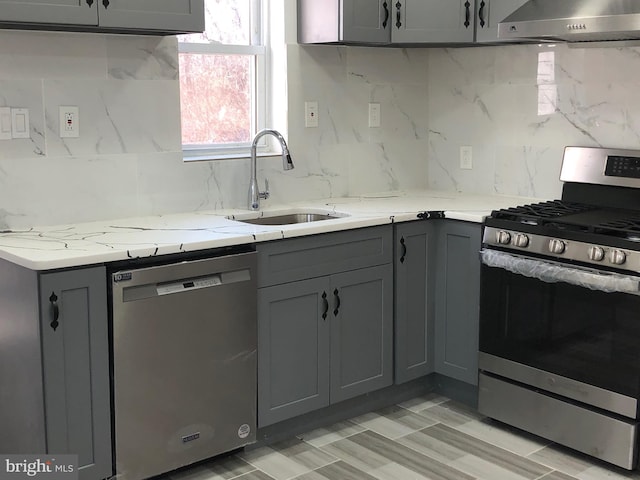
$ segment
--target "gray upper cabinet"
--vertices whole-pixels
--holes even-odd
[[[477,13],[476,16],[476,42],[485,43],[506,42],[498,39],[498,23],[502,22],[505,18],[527,2],[529,0],[476,0]]]
[[[202,32],[204,28],[204,0],[0,0],[0,27],[12,28],[84,31],[95,31],[133,33],[167,34],[193,32]]]
[[[80,480],[97,480],[110,477],[112,472],[107,301],[106,273],[103,266],[85,269],[43,274],[39,276],[42,360],[45,408],[46,442],[47,452],[59,454],[77,454]]]
[[[457,43],[472,43],[474,39],[474,10],[475,0],[298,0],[298,42],[303,43],[394,44]]]
[[[0,0],[0,22],[11,22],[35,24],[68,24],[92,26],[97,26],[98,22],[98,1],[94,1],[90,7],[85,0]]]
[[[104,7],[104,1],[99,2],[99,26],[116,29],[123,28],[129,30],[156,30],[170,32],[202,32],[204,28],[204,5],[203,0],[109,0],[108,6]]]
[[[394,257],[395,267],[395,349],[395,383],[400,384],[434,372],[434,298],[435,250],[436,244],[435,227],[436,221],[415,221],[396,224]]]
[[[438,237],[436,266],[435,343],[435,366],[436,372],[470,384],[477,385],[480,271],[479,251],[481,247],[481,225],[455,221],[441,221],[438,226]]]

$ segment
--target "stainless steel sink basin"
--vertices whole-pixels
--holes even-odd
[[[243,219],[233,218],[237,221],[259,225],[285,225],[296,224],[320,221],[339,218],[342,218],[343,216],[329,214],[309,213],[295,213],[258,217],[260,218]]]

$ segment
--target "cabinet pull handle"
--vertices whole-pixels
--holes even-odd
[[[339,296],[339,292],[337,288],[333,291],[336,301],[336,305],[334,311],[333,310],[334,316],[337,316],[339,312],[340,304],[341,306],[341,301]]]
[[[464,5],[466,10],[464,26],[467,28],[470,26],[470,20],[471,16],[470,9],[470,2],[467,0]]]
[[[87,5],[90,7],[93,5],[94,1],[95,0],[86,0]]]
[[[388,7],[388,3],[386,1],[383,3],[383,7],[385,12],[385,17],[382,23],[383,29],[386,29],[390,15],[390,12]]]
[[[486,4],[487,3],[483,0],[482,0],[480,4],[479,13],[480,25],[483,29],[485,25],[486,24],[484,16],[484,11]]]
[[[401,18],[401,9],[402,5],[400,1],[398,1],[395,5],[397,9],[396,18],[396,26],[399,30],[402,25]]]
[[[110,3],[110,1],[108,0],[103,0],[102,2],[103,4],[105,9],[107,9]]]
[[[403,248],[402,253],[400,260],[401,263],[404,263],[407,252],[407,249],[404,237],[403,237],[400,239],[400,243],[402,247]]]
[[[53,291],[51,295],[49,298],[50,304],[51,302],[53,319],[50,324],[50,325],[55,332],[56,330],[59,325],[58,318],[59,320],[59,307],[57,303],[58,298]]]
[[[329,309],[329,304],[327,298],[327,293],[325,292],[324,291],[322,295],[323,303],[323,310],[324,308],[322,315],[323,320],[326,320],[328,311]]]

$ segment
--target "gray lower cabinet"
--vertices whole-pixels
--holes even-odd
[[[46,436],[46,451],[53,454],[77,454],[80,480],[103,479],[112,476],[108,333],[106,271],[103,267],[39,274],[40,312]]]
[[[204,0],[26,0],[0,0],[0,26],[16,28],[36,28],[64,30],[108,31],[134,33],[138,32],[163,33],[202,32],[204,28]]]
[[[395,232],[394,256],[395,272],[394,282],[395,300],[395,373],[394,378],[397,385],[434,372],[434,297],[436,230],[436,221],[416,221],[397,224]]]
[[[259,278],[258,301],[258,426],[263,427],[363,394],[391,385],[393,378],[393,268],[391,263],[392,227],[387,226],[292,239],[258,245]]]
[[[436,372],[470,384],[477,385],[477,369],[479,317],[480,266],[479,253],[481,246],[481,224],[445,220],[439,222],[436,264],[435,309],[435,368]]]

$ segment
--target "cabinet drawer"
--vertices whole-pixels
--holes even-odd
[[[388,263],[392,262],[392,225],[352,230],[270,242],[258,245],[258,287],[278,284]]]

